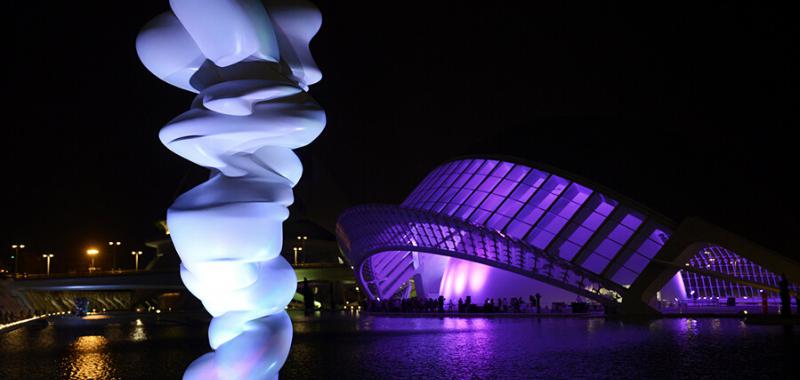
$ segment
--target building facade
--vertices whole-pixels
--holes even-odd
[[[688,300],[697,297],[752,297],[764,290],[774,297],[777,293],[777,275],[756,262],[763,258],[773,265],[790,269],[789,277],[795,284],[800,276],[797,264],[752,243],[698,220],[688,220],[678,224],[638,203],[600,185],[557,169],[511,158],[472,157],[452,160],[434,169],[400,205],[363,205],[346,210],[337,222],[337,238],[367,296],[374,299],[412,296],[458,298],[469,296],[480,303],[484,298],[522,297],[539,292],[554,301],[590,300],[617,309],[627,303],[631,312],[651,310],[655,299]],[[741,246],[749,255],[745,258],[730,245]],[[682,231],[680,238],[674,238],[677,231]]]

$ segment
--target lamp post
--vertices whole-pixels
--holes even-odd
[[[99,250],[92,248],[88,249],[87,249],[86,253],[90,256],[91,260],[91,266],[89,267],[89,271],[91,272],[95,270],[95,263],[94,261],[95,257],[99,252]]]
[[[15,261],[15,267],[14,272],[16,278],[18,271],[19,250],[25,248],[25,244],[13,244],[12,247],[15,251],[14,259]]]
[[[298,264],[298,252],[303,250],[302,247],[293,247],[294,257],[294,265],[297,266]]]
[[[300,251],[304,250],[305,248],[305,244],[308,237],[304,235],[300,236],[297,236],[297,239],[301,245],[300,247]]]
[[[43,254],[42,257],[47,259],[46,270],[47,275],[49,278],[50,273],[50,269],[51,259],[55,256],[52,254]]]
[[[132,251],[131,253],[135,258],[135,270],[138,271],[139,269],[139,256],[144,252],[140,251]]]
[[[108,245],[112,247],[112,267],[111,265],[112,272],[116,267],[116,261],[117,247],[121,245],[121,241],[110,241],[109,240]]]

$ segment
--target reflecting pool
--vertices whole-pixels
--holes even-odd
[[[594,378],[627,379],[714,378],[784,379],[797,372],[798,359],[794,352],[800,350],[800,327],[752,326],[732,318],[708,319],[667,319],[639,322],[601,319],[544,318],[434,318],[319,316],[292,315],[294,335],[288,360],[281,371],[281,379],[327,378],[362,379],[424,378],[441,379],[473,378],[480,379],[506,378],[511,379],[539,378],[558,379]],[[0,379],[179,379],[190,362],[209,351],[205,324],[167,318],[120,316],[83,323],[56,320],[45,328],[27,327],[0,335]]]

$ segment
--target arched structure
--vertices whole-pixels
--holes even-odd
[[[408,295],[408,285],[413,282],[418,291],[424,285],[427,295],[450,286],[446,275],[448,263],[431,257],[444,257],[470,261],[527,277],[593,300],[616,309],[623,301],[630,312],[653,311],[647,305],[654,294],[682,269],[697,269],[695,275],[732,277],[728,273],[709,271],[705,268],[683,268],[690,257],[707,248],[707,244],[663,257],[664,247],[672,238],[676,229],[672,221],[637,203],[600,185],[554,168],[499,157],[471,157],[452,160],[434,169],[400,205],[364,205],[345,210],[337,224],[337,236],[342,250],[351,263],[368,296],[375,299]],[[747,286],[763,285],[751,278]],[[796,283],[800,274],[790,276]],[[700,239],[694,242],[712,242]]]

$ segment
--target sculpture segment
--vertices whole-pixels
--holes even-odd
[[[307,1],[266,1],[170,0],[171,11],[157,16],[143,28],[137,39],[137,51],[142,62],[156,76],[175,86],[198,94],[189,110],[169,122],[159,133],[160,140],[167,148],[186,159],[211,170],[210,179],[178,197],[168,211],[167,220],[174,245],[181,259],[181,278],[188,289],[199,298],[214,318],[209,328],[209,340],[216,353],[208,354],[194,363],[186,373],[186,378],[251,378],[231,372],[235,361],[238,369],[251,367],[260,378],[275,376],[286,358],[291,340],[291,324],[284,310],[295,293],[297,280],[292,267],[280,256],[282,241],[282,223],[289,216],[288,208],[293,202],[292,188],[301,178],[302,164],[292,150],[310,144],[325,127],[325,113],[305,90],[322,77],[309,53],[308,44],[322,23],[318,10]],[[241,364],[241,349],[267,346],[247,365]]]

